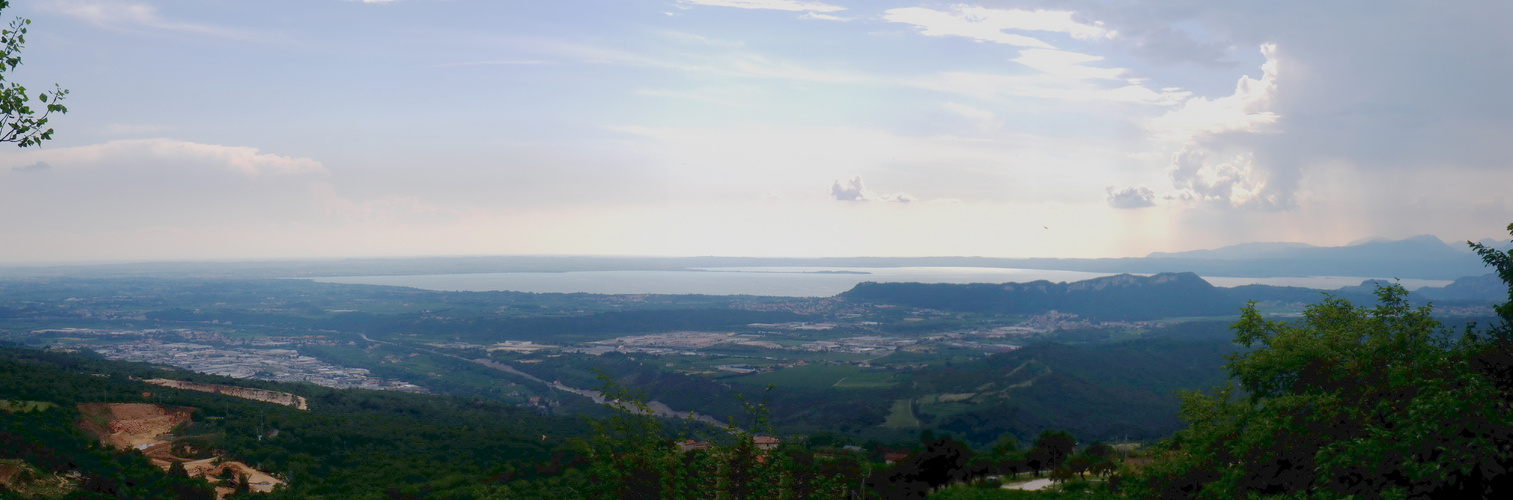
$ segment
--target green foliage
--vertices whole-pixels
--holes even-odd
[[[58,407],[57,405],[49,402],[41,401],[17,401],[0,399],[0,412],[9,413],[25,413],[45,411]]]
[[[162,371],[140,365],[13,348],[0,348],[0,397],[52,402],[67,410],[0,415],[0,422],[21,422],[10,427],[19,440],[43,445],[27,460],[49,471],[73,461],[90,470],[107,470],[92,486],[126,488],[122,474],[76,457],[89,457],[70,450],[97,448],[79,434],[74,423],[81,417],[71,409],[76,401],[141,402],[143,392],[152,392],[154,402],[198,408],[184,438],[200,449],[224,449],[231,457],[289,480],[288,488],[270,494],[275,498],[377,498],[393,491],[453,498],[466,497],[509,464],[544,460],[570,436],[584,431],[574,420],[545,418],[502,403],[454,397],[357,390],[341,390],[303,385],[257,383],[266,388],[297,393],[310,399],[311,411],[217,395],[152,386],[130,379],[163,376]],[[247,385],[253,382],[205,375],[180,374],[207,383]],[[69,436],[69,446],[49,445],[51,436]],[[114,456],[142,456],[134,452]],[[155,475],[169,476],[151,467]]]
[[[53,113],[66,114],[67,108],[60,103],[70,92],[56,85],[51,93],[45,92],[39,93],[37,99],[44,105],[40,113],[31,107],[31,98],[24,86],[12,82],[7,85],[0,85],[0,142],[12,142],[21,147],[39,145],[44,141],[51,139],[54,132],[52,128],[48,128],[49,116]],[[30,20],[17,17],[7,28],[0,30],[0,73],[15,70],[21,63],[20,51],[24,46]],[[0,11],[9,6],[9,2],[0,0]]]
[[[1483,259],[1486,264],[1494,268],[1496,274],[1505,283],[1513,284],[1513,248],[1504,253],[1477,243],[1467,241],[1468,245]],[[1513,339],[1513,286],[1510,286],[1508,292],[1508,300],[1494,308],[1501,322],[1492,327],[1490,333],[1501,340],[1508,340]],[[1513,222],[1506,227],[1510,234],[1513,235]]]
[[[974,452],[962,443],[949,437],[933,438],[921,436],[930,440],[925,443],[925,448],[910,454],[891,468],[874,471],[867,481],[868,486],[883,498],[919,498],[934,489],[965,481],[988,474],[991,470],[985,463],[973,460]],[[969,464],[982,463],[976,471]]]
[[[728,426],[722,442],[709,445],[707,449],[682,449],[644,403],[644,395],[624,388],[601,373],[601,392],[617,411],[616,417],[590,422],[594,430],[592,437],[577,446],[589,463],[582,473],[570,469],[556,477],[511,482],[495,493],[509,492],[525,498],[550,491],[555,498],[734,499],[809,499],[843,498],[856,494],[868,467],[864,459],[839,452],[818,453],[799,444],[786,442],[774,449],[759,447],[753,437],[770,430],[765,404],[741,402],[753,424],[751,430]]]
[[[0,463],[23,463],[25,470],[37,470],[27,490],[45,490],[55,492],[75,490],[74,495],[85,498],[113,497],[130,498],[167,498],[208,499],[213,497],[209,484],[202,479],[168,475],[153,465],[137,450],[120,451],[101,447],[95,440],[84,435],[74,423],[82,416],[71,407],[46,411],[23,413],[0,413]],[[78,477],[78,481],[73,483],[54,481],[54,477]]]
[[[1498,497],[1513,490],[1513,414],[1506,382],[1508,344],[1497,334],[1488,339],[1472,334],[1455,341],[1430,315],[1430,307],[1410,308],[1402,286],[1378,286],[1376,307],[1358,307],[1335,297],[1309,307],[1298,323],[1268,321],[1250,304],[1233,327],[1237,341],[1253,349],[1230,357],[1227,367],[1233,382],[1210,393],[1184,393],[1181,414],[1190,426],[1176,434],[1161,457],[1128,481],[1135,496],[1217,498],[1294,495],[1313,497]],[[1497,267],[1513,294],[1513,264],[1501,254],[1478,248],[1488,263]],[[1505,317],[1509,311],[1506,304],[1497,310]]]
[[[1037,473],[1041,469],[1057,469],[1070,457],[1076,446],[1075,438],[1070,434],[1064,431],[1054,431],[1046,430],[1036,440],[1032,448],[1026,455],[1029,464]]]
[[[1017,457],[1020,453],[1019,444],[1012,434],[1003,434],[993,443],[990,449],[990,456],[995,461],[1009,460]]]

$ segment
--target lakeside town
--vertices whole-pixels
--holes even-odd
[[[85,349],[93,351],[108,359],[170,366],[196,372],[246,379],[255,379],[282,382],[303,382],[333,388],[354,388],[422,393],[430,392],[424,388],[407,382],[373,377],[368,369],[340,366],[300,354],[296,349],[286,348],[301,340],[330,345],[336,343],[323,337],[289,338],[266,337],[254,342],[230,342],[231,345],[248,344],[256,347],[221,347],[188,341],[194,339],[213,341],[226,345],[230,339],[222,334],[184,329],[174,330],[118,330],[68,329],[37,331],[32,333],[68,333],[73,335],[123,338],[108,343],[80,342],[70,344],[65,350]]]

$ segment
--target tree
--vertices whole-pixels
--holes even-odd
[[[51,113],[66,114],[67,109],[61,102],[69,92],[55,84],[52,93],[40,92],[36,98],[44,105],[40,113],[31,107],[31,99],[26,88],[14,82],[4,85],[4,72],[15,70],[21,63],[20,51],[24,47],[29,19],[17,18],[5,29],[0,31],[0,142],[12,142],[21,147],[40,145],[43,141],[51,139],[54,131],[47,126]],[[0,11],[9,6],[8,0],[0,0]]]
[[[968,480],[973,453],[967,446],[949,437],[940,437],[927,445],[924,450],[914,453],[888,470],[879,470],[868,480],[869,486],[884,498],[925,498],[933,489]]]
[[[990,456],[995,461],[1000,461],[1009,460],[1017,457],[1020,452],[1018,443],[1012,434],[1005,433],[1001,435],[992,445],[990,449]]]
[[[1498,389],[1503,401],[1513,401],[1513,285],[1509,288],[1509,300],[1495,308],[1499,321],[1490,327],[1484,335],[1473,330],[1467,332],[1467,342],[1475,346],[1470,360],[1471,368],[1486,377]],[[1468,241],[1468,243],[1498,275],[1504,282],[1513,283],[1513,249],[1504,252]],[[1509,224],[1507,230],[1513,236],[1513,224]]]
[[[188,473],[184,466],[182,461],[176,460],[172,460],[167,472],[169,475],[177,477],[188,477]]]
[[[1376,307],[1358,307],[1333,296],[1306,309],[1301,322],[1289,323],[1266,320],[1251,303],[1243,309],[1240,321],[1233,325],[1237,341],[1252,350],[1228,357],[1231,383],[1210,393],[1183,393],[1180,416],[1190,424],[1168,443],[1170,451],[1130,480],[1131,492],[1140,496],[1225,498],[1254,496],[1488,498],[1506,496],[1513,488],[1513,417],[1507,392],[1479,359],[1506,352],[1508,305],[1498,306],[1504,321],[1487,338],[1472,331],[1457,340],[1432,317],[1430,307],[1411,308],[1401,285],[1378,286]],[[1497,268],[1513,295],[1513,266],[1497,252],[1482,252],[1485,261]]]
[[[1074,451],[1076,444],[1075,438],[1065,431],[1052,431],[1046,430],[1038,437],[1028,455],[1037,471],[1042,468],[1054,468],[1062,464]],[[1038,465],[1034,463],[1038,459]]]
[[[1487,265],[1493,267],[1497,275],[1506,283],[1510,283],[1508,301],[1497,306],[1494,311],[1499,315],[1500,324],[1494,325],[1490,331],[1494,336],[1502,335],[1506,341],[1508,336],[1513,336],[1513,249],[1501,252],[1478,243],[1467,241],[1468,245],[1479,255]],[[1513,223],[1509,223],[1506,229],[1513,237]]]

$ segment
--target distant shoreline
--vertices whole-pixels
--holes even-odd
[[[560,272],[449,273],[427,274],[308,277],[313,281],[329,283],[398,286],[437,291],[503,291],[533,293],[578,293],[612,295],[697,295],[799,297],[831,297],[849,290],[862,281],[966,284],[971,283],[1024,283],[1042,280],[1054,282],[1076,282],[1120,273],[1059,270],[959,267],[848,268],[799,267],[692,268],[677,270],[591,270]],[[1358,286],[1365,281],[1379,278],[1330,276],[1237,278],[1202,276],[1215,287],[1228,288],[1255,284],[1331,291]],[[1449,285],[1450,280],[1399,280],[1409,290]]]

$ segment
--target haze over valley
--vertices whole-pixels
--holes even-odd
[[[969,0],[582,0],[539,2],[395,0],[0,0],[0,196],[0,498],[581,499],[1513,498],[1513,92],[1513,3],[1495,0],[1444,2],[1257,2]]]

